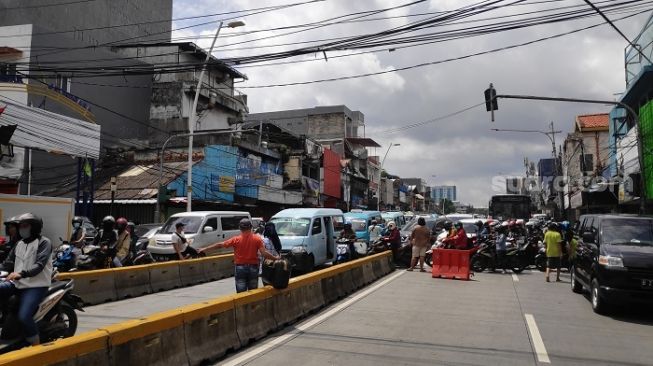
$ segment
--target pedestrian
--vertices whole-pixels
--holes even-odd
[[[252,232],[252,224],[249,219],[245,218],[240,221],[239,226],[241,234],[223,242],[217,242],[199,250],[199,254],[213,248],[221,248],[234,247],[235,278],[236,292],[238,293],[258,288],[259,261],[258,253],[267,259],[276,260],[281,258],[269,253],[265,248],[262,237]]]
[[[550,278],[549,276],[551,269],[556,269],[556,281],[560,283],[560,276],[561,248],[562,238],[560,234],[557,230],[557,226],[554,222],[548,225],[548,229],[544,237],[544,243],[546,250],[547,261],[546,276],[546,282],[550,282]]]
[[[372,220],[370,227],[368,228],[369,236],[370,237],[369,242],[372,243],[376,242],[381,236],[382,231],[382,227],[379,225],[377,220]]]
[[[187,239],[183,232],[185,225],[183,222],[177,222],[175,225],[176,231],[172,234],[171,241],[179,260],[183,260],[193,256],[197,256],[198,252],[190,245],[193,239]]]
[[[275,227],[274,223],[269,222],[264,225],[262,232],[262,237],[265,249],[274,256],[279,256],[281,252],[282,247],[281,242]],[[262,265],[264,258],[261,254],[259,258],[261,265],[259,269],[259,275],[262,269]]]
[[[121,217],[116,220],[116,225],[118,232],[118,240],[116,246],[116,253],[113,259],[113,263],[115,267],[123,267],[122,263],[128,255],[131,244],[131,239],[129,231],[127,229],[128,222],[126,218]]]
[[[418,260],[420,264],[420,272],[426,272],[424,269],[424,261],[428,245],[430,244],[431,234],[430,230],[426,226],[426,222],[424,218],[420,216],[416,225],[411,234],[410,239],[412,246],[412,254],[411,265],[408,271],[413,271],[416,265]]]
[[[497,261],[497,267],[501,267],[503,274],[507,273],[506,268],[506,255],[507,249],[506,240],[507,242],[506,228],[500,225],[497,231],[497,235],[495,240]]]
[[[399,231],[394,221],[391,221],[388,223],[386,236],[383,239],[384,242],[389,243],[393,254],[393,259],[396,265],[398,262],[398,252],[401,245],[401,236]]]

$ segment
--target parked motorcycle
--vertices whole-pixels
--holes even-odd
[[[53,258],[53,266],[60,272],[68,272],[76,269],[76,260],[75,255],[73,252],[74,247],[66,241],[62,241],[62,244],[55,250]]]
[[[53,341],[57,339],[71,337],[76,333],[78,319],[75,310],[83,311],[83,300],[78,296],[73,294],[74,282],[71,278],[66,280],[53,280],[46,296],[41,302],[34,316],[39,332],[42,343]],[[29,345],[24,340],[22,324],[18,321],[17,314],[19,303],[19,297],[13,296],[8,299],[2,299],[2,305],[1,320],[2,328],[0,332],[0,355]],[[0,280],[4,280],[8,276],[8,272],[0,272]],[[55,270],[52,278],[56,276]]]

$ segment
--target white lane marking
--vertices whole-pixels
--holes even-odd
[[[513,273],[512,276],[513,281],[515,282],[519,282],[519,279],[517,275]]]
[[[324,313],[310,320],[300,324],[291,331],[285,334],[273,338],[269,341],[248,351],[242,355],[221,365],[226,366],[236,366],[248,361],[255,356],[258,356],[267,351],[282,344],[290,339],[295,337],[306,330],[315,326],[371,293],[405,273],[405,271],[399,271],[388,278],[368,289],[360,293],[346,301],[336,306]]]
[[[551,363],[547,353],[546,348],[544,344],[537,325],[534,318],[532,314],[524,314],[528,327],[529,332],[535,349],[538,361],[542,363]]]

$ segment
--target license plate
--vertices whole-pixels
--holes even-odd
[[[653,279],[641,279],[641,286],[645,288],[648,288],[653,289]]]

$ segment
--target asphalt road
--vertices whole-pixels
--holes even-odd
[[[486,273],[478,274],[470,282],[434,279],[427,273],[397,271],[307,319],[237,353],[216,364],[225,365],[378,365],[653,365],[653,317],[646,309],[624,308],[611,318],[594,314],[586,297],[571,292],[568,275],[563,273],[563,283],[545,283],[542,273],[526,271],[519,276]]]

